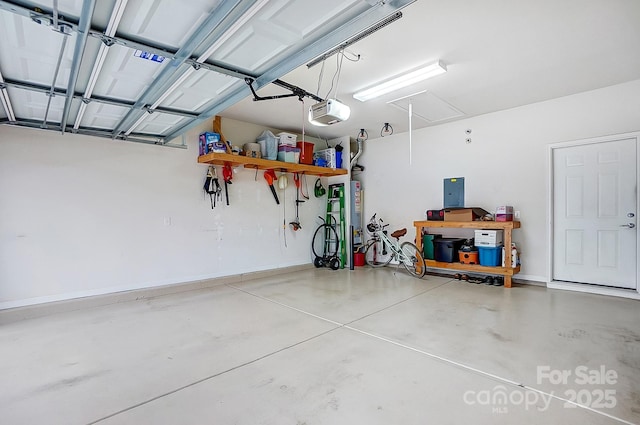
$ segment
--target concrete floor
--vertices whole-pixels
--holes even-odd
[[[509,289],[466,283],[431,275],[419,281],[394,268],[376,270],[364,268],[353,271],[308,270],[235,284],[67,312],[0,325],[0,423],[5,424],[341,424],[553,424],[595,424],[640,423],[640,305],[637,301],[526,286]]]

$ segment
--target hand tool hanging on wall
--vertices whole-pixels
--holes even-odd
[[[231,165],[230,163],[225,163],[223,169],[223,177],[225,184],[225,191],[226,205],[229,206],[229,200],[228,185],[232,184],[232,177],[233,175]]]
[[[295,202],[296,210],[296,215],[295,220],[289,223],[294,231],[296,231],[302,228],[301,224],[299,220],[299,204],[304,203],[304,200],[300,200],[301,184],[300,177],[298,173],[294,173],[294,180],[296,188],[296,198]]]
[[[271,190],[273,196],[275,200],[278,205],[280,204],[276,191],[273,185],[274,181],[278,179],[277,178],[274,170],[270,169],[271,170],[266,170],[264,173],[264,177]]]
[[[216,205],[216,200],[220,198],[221,188],[217,177],[217,173],[215,167],[209,166],[203,188],[205,192],[209,194],[211,203],[212,210]]]

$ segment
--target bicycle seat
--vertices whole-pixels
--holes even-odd
[[[391,232],[391,236],[397,239],[398,239],[403,236],[406,235],[408,229],[404,228],[403,229],[397,230],[392,233]]]

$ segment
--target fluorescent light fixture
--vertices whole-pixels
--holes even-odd
[[[383,95],[388,93],[408,86],[446,72],[446,68],[439,60],[437,62],[394,77],[386,81],[364,90],[358,92],[353,95],[354,98],[363,102]]]

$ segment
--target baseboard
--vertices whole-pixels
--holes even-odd
[[[16,307],[0,310],[0,325],[17,321],[66,312],[144,299],[184,292],[204,289],[221,285],[237,283],[314,268],[312,264],[299,265],[267,270],[180,283],[102,294],[43,303]]]
[[[607,287],[595,285],[558,281],[552,281],[546,284],[549,289],[555,289],[579,292],[596,294],[600,295],[611,296],[640,300],[640,294],[637,290]]]

